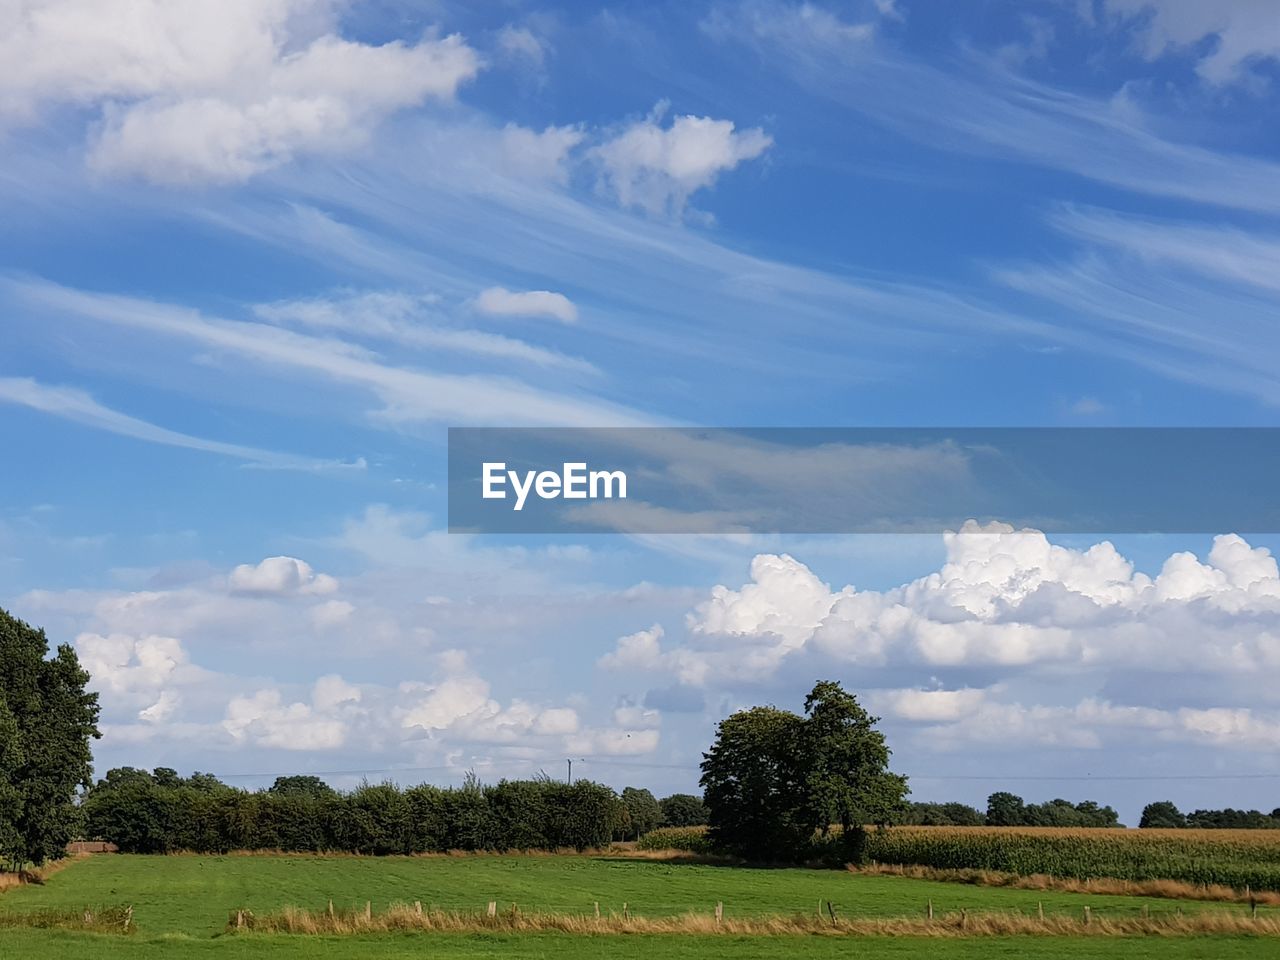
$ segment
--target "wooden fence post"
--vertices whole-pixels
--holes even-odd
[[[934,909],[933,904],[931,898],[927,902],[927,919],[931,921],[934,919]]]
[[[723,916],[723,902],[717,902],[715,910],[715,918],[717,926],[721,924]]]
[[[420,918],[423,912],[422,910],[422,906],[420,901],[415,901],[414,904],[415,915]]]
[[[594,905],[594,916],[596,920],[600,920],[600,909],[599,902],[595,900]]]
[[[366,921],[371,921],[372,917],[371,908],[371,901],[366,901],[366,905],[364,915]]]
[[[1045,917],[1044,914],[1043,902],[1038,900],[1037,908],[1038,920],[1043,921]]]
[[[486,915],[490,918],[496,917],[497,903],[496,901],[489,901]]]
[[[329,899],[327,911],[329,919],[333,919],[335,914],[334,907],[332,899]]]
[[[1087,926],[1091,924],[1091,908],[1087,905],[1083,907],[1084,917],[1084,924]]]
[[[622,906],[624,920],[629,920],[630,918],[628,903],[624,902]]]

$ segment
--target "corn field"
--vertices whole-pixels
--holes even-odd
[[[1280,831],[1252,830],[1137,830],[1088,828],[954,827],[909,826],[867,830],[866,860],[878,864],[922,866],[945,871],[972,871],[1081,880],[1110,879],[1136,882],[1166,880],[1197,886],[1219,886],[1235,890],[1280,891]],[[715,853],[703,827],[659,829],[641,838],[637,848],[643,851],[671,850],[703,855]],[[797,859],[822,860],[823,842],[816,839],[814,848]]]
[[[1280,831],[1236,830],[1127,830],[1063,828],[897,827],[869,832],[866,854],[875,863],[918,865],[949,870],[984,870],[1025,875],[1038,874],[1077,879],[1110,878],[1134,881],[1171,880],[1200,885],[1221,885],[1238,889],[1280,891]]]

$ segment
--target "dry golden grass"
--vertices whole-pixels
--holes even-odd
[[[1280,893],[1268,891],[1246,892],[1222,885],[1197,885],[1171,880],[1132,881],[1104,878],[1082,880],[1038,874],[1024,876],[996,871],[964,869],[945,869],[913,865],[876,864],[865,866],[847,865],[849,873],[872,876],[899,876],[916,879],[1009,888],[1109,895],[1121,895],[1234,903],[1256,903],[1260,905],[1280,905]]]
[[[115,906],[69,910],[44,910],[26,913],[0,912],[0,929],[55,929],[127,935],[136,932],[132,906]]]
[[[89,854],[76,854],[47,864],[38,868],[25,869],[19,872],[0,872],[0,892],[26,884],[42,884],[49,877]]]
[[[510,933],[552,932],[582,935],[670,934],[691,935],[781,935],[967,937],[1022,935],[1061,936],[1185,936],[1217,934],[1280,937],[1280,918],[1254,918],[1244,911],[1205,911],[1186,916],[1176,915],[1121,918],[1051,915],[1041,918],[1018,913],[950,914],[934,918],[914,917],[849,920],[800,916],[718,920],[710,914],[693,914],[664,918],[627,917],[612,913],[600,917],[569,914],[522,913],[514,907],[494,915],[423,910],[419,905],[397,904],[384,912],[332,910],[311,911],[293,908],[259,916],[245,909],[234,912],[228,922],[229,932],[259,932],[307,935],[347,935],[388,932],[425,932],[456,933],[490,931]]]

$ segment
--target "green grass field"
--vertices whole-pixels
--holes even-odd
[[[727,916],[814,914],[819,900],[831,900],[842,917],[886,917],[921,914],[930,899],[938,912],[1035,911],[1039,901],[1046,911],[1080,915],[1086,903],[1099,918],[1134,915],[1145,905],[1153,914],[1206,909],[1208,905],[1165,900],[990,888],[820,870],[739,868],[584,856],[377,858],[288,856],[143,856],[101,855],[81,860],[52,875],[44,886],[24,886],[0,894],[0,911],[26,913],[42,909],[79,910],[97,905],[133,904],[137,933],[129,937],[13,929],[0,931],[0,956],[103,957],[405,957],[554,956],[559,960],[587,957],[785,957],[800,949],[809,957],[842,956],[967,958],[1029,957],[1226,958],[1275,956],[1276,940],[1241,938],[1068,939],[1041,937],[955,939],[861,938],[854,948],[847,938],[648,935],[582,936],[548,934],[388,934],[342,938],[224,934],[229,914],[240,907],[263,913],[288,905],[319,908],[332,899],[337,907],[360,907],[372,900],[375,911],[397,902],[421,901],[425,907],[482,911],[490,899],[526,912],[589,913],[597,900],[604,911],[620,910],[625,901],[634,915],[657,917],[711,910],[722,900]]]

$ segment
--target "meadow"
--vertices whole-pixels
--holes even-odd
[[[1040,911],[1073,931],[1088,907],[1094,926],[1078,933],[1101,933],[1105,924],[1185,916],[1188,923],[1222,906],[1150,898],[994,888],[815,869],[764,869],[593,855],[360,857],[303,855],[145,856],[107,854],[82,858],[51,874],[43,885],[22,885],[0,894],[0,956],[118,957],[197,957],[421,956],[427,941],[434,956],[588,957],[782,957],[802,948],[807,956],[848,956],[848,938],[815,934],[857,931],[824,930],[816,911],[829,902],[841,924],[880,923],[886,933],[896,917],[919,923],[932,903],[943,935],[927,940],[927,955],[938,958],[1045,957],[1261,957],[1275,954],[1280,908],[1262,908],[1259,928],[1273,935],[1120,937],[1072,935],[965,936],[940,926],[963,914],[977,927],[984,916],[1035,918]],[[597,902],[605,919],[625,913],[634,920],[617,935],[494,928],[455,932],[392,930],[339,935],[267,933],[229,929],[229,922],[242,909],[264,918],[291,906],[323,914],[331,900],[337,913],[362,916],[367,904],[376,919],[397,904],[421,903],[424,911],[482,917],[490,901],[497,902],[501,917],[551,915],[590,918]],[[9,927],[4,920],[41,911],[70,914],[131,905],[131,934],[99,934]],[[925,948],[919,935],[858,937],[859,956],[916,957]],[[732,926],[752,920],[798,918],[804,922],[772,935],[749,935]],[[691,913],[702,917],[698,933],[644,932]],[[715,903],[724,903],[725,931],[712,927]],[[1231,906],[1231,917],[1244,919],[1248,908]]]

